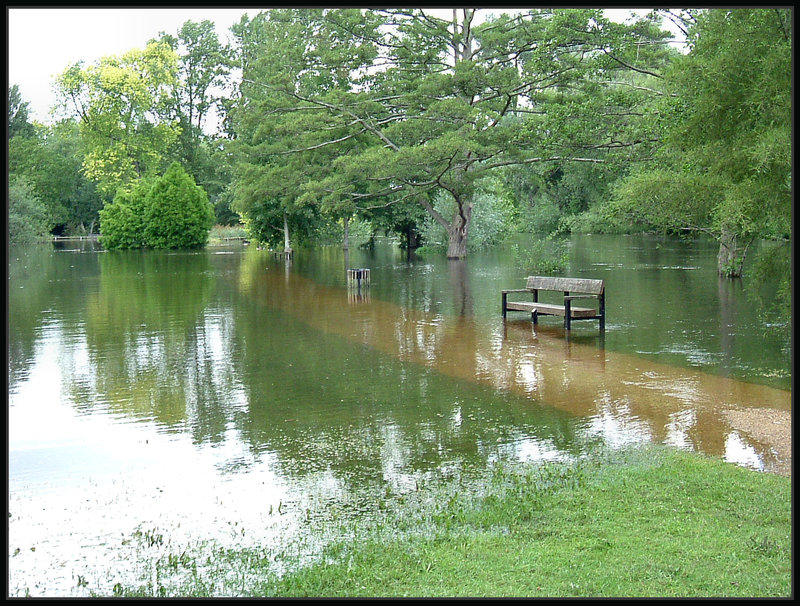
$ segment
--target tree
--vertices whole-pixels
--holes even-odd
[[[85,67],[79,62],[67,68],[56,80],[65,106],[71,105],[80,122],[81,133],[86,151],[82,168],[87,176],[97,182],[99,191],[108,199],[112,198],[119,187],[145,175],[156,174],[162,170],[165,154],[180,132],[178,124],[169,116],[173,87],[176,81],[177,59],[175,52],[165,42],[151,42],[143,49],[134,49],[118,57],[114,56],[104,57],[95,64]]]
[[[141,248],[145,246],[145,238],[144,234],[147,196],[153,185],[152,179],[141,179],[125,186],[120,187],[113,201],[105,205],[99,212],[101,235],[99,241],[102,246],[107,249],[124,249]]]
[[[276,245],[282,242],[285,251],[292,250],[292,240],[312,237],[324,216],[348,219],[354,210],[349,200],[344,203],[338,198],[321,198],[307,190],[307,184],[324,178],[341,149],[306,144],[319,139],[318,128],[326,132],[327,126],[321,116],[312,114],[307,116],[287,115],[289,120],[303,123],[291,125],[269,118],[284,111],[281,101],[271,91],[271,87],[292,87],[304,94],[321,94],[338,90],[349,85],[349,72],[358,68],[364,58],[364,45],[338,36],[325,23],[322,9],[287,9],[258,14],[252,21],[244,20],[233,28],[239,39],[238,59],[244,75],[240,101],[230,114],[236,135],[233,147],[236,171],[233,207],[241,216],[255,239]],[[325,64],[336,65],[331,69],[324,69]],[[331,54],[335,59],[323,60]]]
[[[142,179],[119,190],[113,202],[107,205],[100,211],[101,225],[101,244],[109,249],[122,249],[148,247],[158,249],[185,249],[202,247],[207,243],[209,230],[213,224],[213,209],[205,192],[176,161],[167,170],[162,177],[155,179]]]
[[[42,202],[31,183],[24,176],[12,176],[9,181],[8,198],[8,238],[9,244],[23,244],[32,243],[45,238],[53,226],[46,205]]]
[[[209,231],[213,224],[214,214],[206,193],[178,163],[174,162],[148,192],[145,200],[144,239],[146,245],[153,248],[197,248],[207,244]]]
[[[283,163],[285,155],[337,151],[331,163],[300,163],[297,189],[291,195],[336,207],[362,209],[381,203],[413,202],[422,206],[448,233],[448,258],[464,258],[478,182],[496,168],[517,164],[569,161],[602,162],[610,154],[650,141],[630,124],[637,119],[629,107],[650,92],[618,81],[617,75],[666,58],[654,44],[666,36],[649,21],[629,26],[609,23],[598,10],[532,10],[488,19],[479,24],[476,9],[453,10],[452,22],[422,10],[319,10],[308,46],[300,44],[298,58],[285,59],[290,33],[279,43],[265,44],[262,53],[274,66],[301,65],[294,77],[284,68],[278,78],[263,70],[244,71],[241,109],[270,134],[270,145],[261,148],[260,165]],[[453,199],[453,213],[445,216],[431,204],[431,193],[445,189]],[[599,105],[597,99],[614,101],[614,106]]]
[[[94,184],[82,174],[83,149],[77,123],[72,120],[65,120],[53,125],[34,125],[32,137],[16,136],[9,141],[8,168],[10,174],[25,175],[36,188],[40,198],[47,208],[52,222],[56,229],[77,233],[93,232],[98,220],[98,211],[103,204]]]
[[[28,120],[28,110],[29,102],[23,100],[17,83],[8,88],[8,138],[11,139],[18,136],[27,137],[33,136],[33,126]]]
[[[665,229],[706,232],[719,242],[718,271],[722,276],[741,277],[747,250],[756,237],[786,237],[790,233],[791,211],[791,103],[792,45],[790,9],[711,9],[691,11],[686,24],[691,43],[691,52],[676,62],[665,78],[673,94],[662,105],[663,144],[654,163],[638,167],[616,192],[614,207],[616,212]]]
[[[218,158],[214,151],[214,137],[206,132],[210,115],[219,100],[220,89],[226,82],[230,64],[229,51],[220,43],[213,22],[206,20],[198,23],[186,20],[174,36],[161,32],[158,40],[169,44],[178,57],[177,85],[172,88],[172,115],[180,127],[180,133],[169,153],[171,159],[179,161],[206,191],[214,198],[225,188],[217,179]]]

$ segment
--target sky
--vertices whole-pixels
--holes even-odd
[[[57,102],[53,88],[54,77],[70,65],[82,59],[88,65],[107,55],[120,55],[134,48],[143,48],[147,41],[162,31],[175,35],[186,20],[197,22],[207,19],[215,23],[221,43],[228,42],[230,26],[239,21],[243,13],[256,14],[257,10],[250,8],[227,9],[182,7],[158,9],[114,8],[99,9],[89,8],[7,8],[8,46],[8,85],[18,84],[24,102],[28,100],[30,119],[42,122],[52,122],[48,111]]]
[[[229,41],[231,25],[239,21],[243,13],[253,16],[261,9],[249,7],[228,9],[215,7],[145,8],[7,8],[8,85],[18,84],[23,101],[29,102],[29,119],[45,123],[53,123],[50,111],[57,99],[53,89],[54,77],[70,65],[81,60],[88,65],[107,55],[120,55],[134,48],[143,48],[147,41],[162,31],[174,35],[186,20],[197,22],[207,19],[215,23],[220,40],[223,44]],[[617,20],[624,20],[631,9],[614,10]]]

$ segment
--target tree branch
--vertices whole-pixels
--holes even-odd
[[[617,57],[611,53],[605,48],[600,48],[603,52],[621,65],[633,71],[644,74],[649,75],[661,79],[664,77],[651,71],[650,71],[635,67],[631,65],[624,62]]]

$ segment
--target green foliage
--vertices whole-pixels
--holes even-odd
[[[489,177],[478,185],[473,201],[475,206],[471,216],[469,250],[477,250],[501,243],[513,232],[517,217],[516,211],[509,195],[499,179]],[[445,228],[428,215],[422,223],[420,231],[427,248],[444,249],[448,243],[448,235]],[[452,215],[455,211],[455,202],[449,192],[441,191],[434,197],[433,208],[442,215]]]
[[[8,167],[10,172],[27,176],[36,187],[44,204],[48,209],[53,224],[65,226],[68,232],[83,232],[96,226],[102,201],[94,184],[83,175],[81,170],[83,151],[77,123],[67,120],[51,126],[36,126],[31,137],[15,137],[9,141]]]
[[[790,241],[765,243],[755,256],[751,273],[753,277],[753,287],[750,291],[750,297],[759,308],[764,325],[767,330],[778,330],[784,335],[787,327],[792,325],[792,246]],[[767,288],[765,284],[775,284],[775,288]],[[787,346],[791,346],[791,342],[787,337]]]
[[[197,248],[207,244],[209,231],[213,224],[214,214],[206,193],[176,161],[170,166],[162,177],[156,181],[145,198],[144,241],[148,247],[160,249],[177,248]]]
[[[547,235],[537,234],[532,235],[530,241],[523,246],[515,243],[512,248],[517,265],[524,274],[536,273],[543,274],[558,274],[566,270],[569,260],[569,253],[564,239],[551,233]]]
[[[145,238],[144,234],[146,207],[146,198],[153,185],[152,180],[142,179],[119,190],[113,201],[99,211],[101,235],[99,241],[107,249],[121,249],[140,248],[145,246]]]
[[[420,205],[448,235],[448,256],[464,256],[471,228],[481,223],[472,220],[471,213],[492,198],[480,195],[475,186],[496,169],[515,164],[563,161],[605,162],[624,147],[628,160],[633,147],[649,140],[635,124],[645,88],[615,82],[632,64],[653,69],[663,66],[667,56],[657,45],[643,44],[665,37],[654,24],[630,26],[610,24],[598,9],[530,10],[513,17],[503,15],[477,24],[475,9],[460,9],[450,21],[421,10],[298,9],[265,13],[239,24],[242,102],[233,111],[239,159],[236,209],[255,226],[268,214],[293,216],[298,205],[315,205],[321,218],[336,219],[382,206],[411,202]],[[452,200],[445,215],[430,204],[441,189]],[[266,212],[265,205],[277,206],[282,212]],[[492,239],[478,237],[480,246]],[[491,208],[486,217],[498,215]]]
[[[108,198],[114,195],[119,187],[146,175],[156,174],[163,169],[162,162],[170,146],[176,139],[180,130],[171,116],[171,89],[176,84],[177,57],[168,44],[161,42],[150,42],[145,49],[134,49],[118,57],[114,56],[104,57],[95,64],[84,68],[81,62],[70,66],[57,77],[56,83],[65,106],[71,106],[73,112],[80,120],[81,134],[85,147],[83,169],[87,177],[96,182],[100,193]]]
[[[213,211],[206,194],[183,169],[178,163],[173,163],[161,178],[154,180],[143,179],[130,186],[120,190],[114,200],[100,211],[101,227],[101,244],[108,249],[122,249],[146,247],[160,249],[195,248],[204,246],[208,240],[209,231],[213,224]]]
[[[664,98],[660,108],[663,145],[657,156],[658,164],[638,168],[616,191],[616,205],[622,212],[637,214],[638,218],[663,229],[689,229],[709,232],[721,242],[719,270],[722,275],[741,275],[742,260],[752,239],[790,233],[791,209],[791,9],[752,9],[711,9],[694,11],[695,23],[690,30],[691,53],[675,61],[666,78],[672,95]]]
[[[23,100],[17,83],[8,88],[8,138],[12,139],[17,136],[26,137],[34,136],[34,127],[28,120],[28,110],[29,102]]]
[[[531,203],[525,205],[520,213],[521,218],[521,222],[518,228],[521,231],[543,234],[552,233],[558,228],[560,219],[563,215],[561,210],[558,205],[547,192],[543,192]]]
[[[46,206],[41,200],[32,183],[26,177],[13,175],[9,178],[8,201],[8,244],[21,244],[32,243],[46,238],[52,226],[50,215]]]
[[[221,144],[225,142],[207,133],[215,116],[214,111],[220,103],[219,91],[226,85],[231,62],[228,49],[221,44],[212,21],[205,20],[198,23],[190,21],[183,23],[175,36],[161,32],[160,41],[167,43],[178,56],[177,84],[171,89],[171,103],[169,114],[177,119],[180,132],[165,155],[170,160],[179,161],[206,191],[215,207],[221,210],[217,214],[217,223],[236,223],[239,219],[229,211],[229,198],[218,199],[231,180],[228,154],[221,153]]]
[[[635,168],[627,178],[617,183],[613,195],[610,207],[613,212],[629,221],[656,228],[662,231],[681,229],[704,229],[709,223],[712,211],[724,192],[724,186],[718,177],[671,169],[654,169],[646,165]]]

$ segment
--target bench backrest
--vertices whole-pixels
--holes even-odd
[[[603,294],[604,290],[604,281],[602,280],[575,278],[532,276],[528,276],[526,288],[531,289],[536,289],[590,294],[597,295]]]

